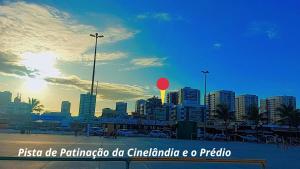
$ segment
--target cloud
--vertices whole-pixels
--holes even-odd
[[[138,58],[131,60],[131,64],[140,68],[143,67],[160,67],[164,65],[164,60],[165,62],[166,58],[152,57],[148,57],[150,58]]]
[[[137,19],[141,20],[150,19],[161,21],[165,21],[180,20],[183,18],[178,16],[176,17],[172,16],[168,13],[164,12],[159,12],[153,13],[147,12],[149,13],[145,13],[137,15],[136,18]]]
[[[251,22],[248,26],[247,35],[253,36],[254,35],[260,35],[264,36],[269,39],[275,39],[279,37],[279,33],[278,26],[275,24],[268,22],[260,22],[254,21],[256,22]]]
[[[31,69],[23,65],[19,64],[18,60],[19,60],[17,55],[12,54],[4,53],[0,51],[0,74],[9,76],[22,77],[26,76],[29,77],[33,77],[37,75],[39,75],[38,74],[37,70]]]
[[[214,48],[218,49],[222,47],[222,44],[220,43],[214,43],[213,46]]]
[[[91,33],[100,32],[105,36],[99,40],[100,44],[114,43],[131,38],[139,31],[130,30],[121,25],[108,26],[100,29],[93,26],[80,23],[68,13],[60,11],[52,7],[43,5],[44,6],[23,2],[17,2],[13,3],[3,3],[0,7],[0,48],[2,52],[8,52],[20,55],[25,52],[39,53],[45,51],[50,51],[56,54],[59,59],[68,61],[81,60],[82,55],[92,48],[94,44],[94,39],[88,35]]]
[[[149,95],[146,88],[139,86],[125,84],[121,84],[111,83],[100,82],[98,86],[99,86],[98,92],[101,98],[105,100],[111,100],[115,101],[122,100],[132,100],[149,97]],[[86,92],[90,91],[91,83],[91,81],[81,79],[77,76],[72,75],[74,76],[64,77],[49,77],[44,79],[49,83],[56,85],[61,85],[75,88]]]
[[[121,52],[110,52],[112,53],[100,52],[102,53],[97,53],[97,61],[109,61],[125,58],[127,57],[127,53]],[[83,61],[93,61],[94,57],[93,58],[94,54],[92,53],[87,54],[83,55],[82,60]]]

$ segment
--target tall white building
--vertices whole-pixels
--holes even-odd
[[[80,98],[79,113],[79,117],[80,117],[85,120],[90,120],[94,118],[95,114],[96,99],[96,95],[92,95],[92,97],[90,93],[86,93],[88,94],[80,94]]]
[[[189,105],[200,105],[200,90],[196,89],[193,89],[189,87],[185,87],[185,88],[180,89],[178,93],[178,104]]]
[[[222,104],[227,106],[230,112],[234,112],[235,110],[235,92],[231,91],[224,90],[220,90],[218,91],[212,92],[208,94],[206,98],[206,102],[208,109],[209,115],[212,117],[216,115],[217,105]]]
[[[61,106],[61,113],[63,113],[69,116],[71,116],[70,109],[71,107],[71,103],[68,101],[62,101]]]
[[[258,96],[254,95],[247,94],[245,95],[241,95],[236,97],[235,100],[235,114],[236,120],[240,121],[244,120],[244,117],[250,114],[253,107],[257,107],[258,109]]]
[[[119,117],[124,117],[128,115],[127,112],[127,103],[125,102],[116,102],[116,116]]]
[[[280,119],[280,115],[278,111],[276,110],[283,105],[292,105],[296,110],[296,98],[293,96],[272,96],[274,97],[269,97],[265,99],[261,99],[260,102],[260,112],[263,113],[267,113],[268,117],[270,123],[278,123],[278,122]]]

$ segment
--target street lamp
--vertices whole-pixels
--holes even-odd
[[[205,108],[204,117],[204,131],[203,129],[204,140],[206,137],[206,123],[207,109],[206,99],[207,89],[207,74],[210,72],[206,70],[207,71],[201,71],[204,75],[204,80],[205,78],[204,83],[204,89],[205,87],[204,92],[204,104]]]
[[[87,120],[87,136],[89,136],[90,121],[90,117],[92,113],[92,102],[94,89],[94,85],[95,69],[96,62],[97,46],[97,42],[98,38],[102,38],[105,36],[101,35],[100,35],[97,33],[93,34],[90,34],[90,36],[95,38],[95,42],[94,57],[93,64],[92,81],[90,94],[89,111],[89,112]]]

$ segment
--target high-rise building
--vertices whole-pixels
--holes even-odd
[[[200,90],[196,89],[193,89],[189,87],[185,87],[185,88],[179,90],[178,99],[179,97],[178,104],[189,105],[200,105]]]
[[[145,116],[146,114],[146,100],[142,99],[138,100],[137,99],[135,106],[135,111],[141,118],[141,116]]]
[[[71,107],[71,103],[68,101],[62,101],[61,106],[61,113],[63,113],[69,116],[71,116],[70,109]]]
[[[96,95],[92,95],[92,97],[90,93],[86,93],[88,94],[80,94],[80,98],[79,113],[79,117],[80,117],[85,120],[90,120],[94,118],[95,114],[96,99]]]
[[[241,121],[245,119],[244,117],[250,114],[253,109],[253,107],[257,107],[258,109],[258,96],[254,95],[247,94],[245,95],[241,95],[236,97],[235,100],[235,110],[236,120]]]
[[[174,121],[188,121],[199,122],[203,122],[205,111],[205,106],[201,105],[193,106],[180,105],[182,104],[171,107],[170,112],[171,120]]]
[[[230,112],[234,112],[235,110],[235,92],[231,91],[223,90],[219,90],[221,91],[216,91],[208,94],[206,98],[206,102],[207,104],[208,110],[210,117],[212,117],[216,115],[217,105],[222,104],[228,107],[228,108]]]
[[[168,92],[167,95],[167,103],[175,105],[177,105],[179,100],[179,95],[178,91],[171,91],[173,92]]]
[[[119,117],[124,117],[128,115],[127,112],[127,103],[125,102],[116,102],[116,116]]]
[[[154,120],[156,119],[156,115],[158,111],[158,109],[161,109],[162,107],[161,99],[158,99],[160,98],[154,96],[154,97],[147,99],[146,104],[146,111],[145,109],[146,114],[146,118],[150,120]]]
[[[0,113],[1,111],[5,111],[5,110],[10,102],[11,102],[11,98],[12,96],[11,92],[7,91],[3,91],[5,92],[0,92]]]
[[[274,97],[269,97],[265,99],[261,99],[260,102],[260,113],[266,113],[268,116],[269,122],[272,123],[278,123],[278,122],[280,119],[280,115],[277,109],[283,105],[287,105],[286,106],[290,105],[294,107],[296,110],[296,98],[293,96],[272,96]]]

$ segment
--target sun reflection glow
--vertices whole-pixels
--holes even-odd
[[[22,59],[21,64],[33,70],[37,70],[40,76],[44,77],[49,76],[58,76],[60,73],[60,71],[55,67],[57,59],[56,55],[54,53],[50,52],[46,52],[36,53],[27,52],[22,55],[23,56]]]
[[[45,80],[36,78],[29,78],[25,80],[24,84],[24,88],[26,91],[35,92],[41,92],[45,89],[47,85]]]

